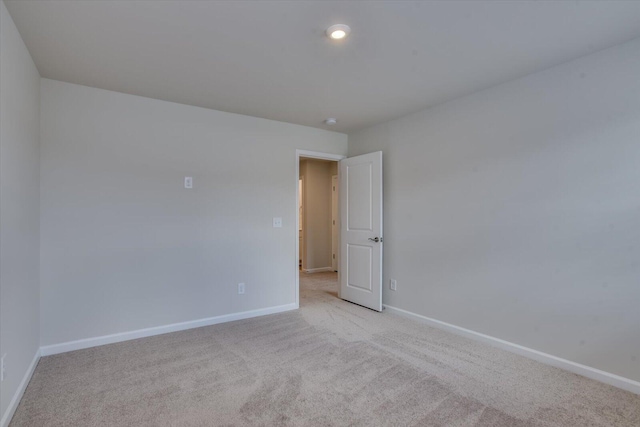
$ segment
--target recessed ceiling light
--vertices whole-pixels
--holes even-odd
[[[326,33],[329,38],[337,40],[342,39],[349,35],[351,30],[348,25],[340,24],[336,24],[329,27],[326,31]]]
[[[333,118],[329,118],[325,120],[324,123],[331,126],[331,125],[335,125],[337,123],[337,119]]]

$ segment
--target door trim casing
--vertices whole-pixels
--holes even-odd
[[[300,258],[299,235],[299,217],[298,213],[299,205],[299,194],[298,187],[299,183],[300,165],[300,158],[306,158],[319,159],[333,161],[339,161],[347,158],[347,156],[330,153],[296,149],[295,164],[295,190],[296,198],[295,213],[296,222],[294,231],[295,235],[296,258],[295,259],[295,287],[295,302],[296,308],[299,308],[299,267],[298,263]],[[340,175],[338,169],[338,180]]]

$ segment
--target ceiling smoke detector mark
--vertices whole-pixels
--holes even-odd
[[[332,126],[336,124],[337,123],[337,119],[333,118],[328,118],[323,122],[327,125]]]

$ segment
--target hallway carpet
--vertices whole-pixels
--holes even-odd
[[[377,313],[338,299],[335,273],[301,274],[301,310],[222,324],[93,348],[42,358],[10,426],[409,426],[640,426],[640,396],[635,395],[495,348],[422,325],[390,313]]]

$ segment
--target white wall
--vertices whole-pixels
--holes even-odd
[[[331,197],[332,175],[337,175],[337,162],[313,159],[303,159],[300,166],[300,175],[303,179],[303,223],[304,243],[305,247],[302,251],[304,257],[303,262],[303,269],[313,269],[332,267],[332,236],[331,231],[332,211],[332,201]]]
[[[39,348],[39,123],[39,74],[3,2],[0,2],[0,203],[0,354],[5,354],[6,376],[0,387],[0,417],[8,417],[9,404],[19,391],[20,386]]]
[[[297,184],[295,180],[296,148],[340,154],[346,154],[347,138],[344,134],[138,97],[44,79],[41,84],[42,186],[41,209],[42,345],[46,345],[256,309],[295,303],[296,243],[298,232],[295,228]],[[193,176],[194,190],[183,189],[184,176]],[[283,229],[272,228],[272,217],[283,217]],[[246,282],[246,295],[237,295],[237,282]]]
[[[640,39],[611,49],[414,114],[349,135],[349,156],[380,150],[384,152],[385,233],[384,302],[389,305],[489,335],[635,380],[640,380]],[[389,278],[398,279],[398,292],[388,291]]]

